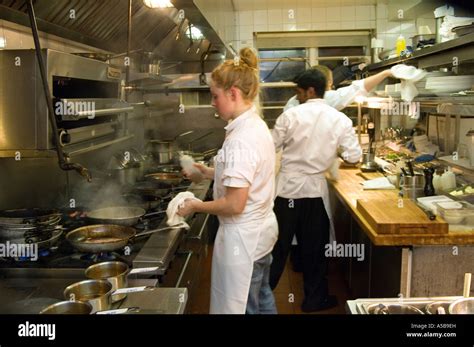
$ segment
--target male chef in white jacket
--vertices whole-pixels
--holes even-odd
[[[362,152],[349,118],[326,103],[323,98],[326,90],[327,80],[321,72],[316,70],[307,70],[297,78],[297,95],[300,105],[287,110],[277,119],[272,134],[277,151],[282,149],[281,168],[277,178],[275,210],[279,226],[279,238],[272,252],[273,260],[270,272],[270,286],[275,288],[283,271],[290,248],[292,238],[296,234],[300,246],[304,285],[304,298],[301,311],[310,312],[330,308],[337,304],[336,297],[328,295],[327,268],[327,259],[324,254],[325,246],[329,241],[329,231],[330,227],[329,214],[328,188],[325,173],[332,164],[337,155],[338,147],[342,150],[342,157],[346,162],[353,163],[359,162]]]
[[[355,101],[357,97],[362,96],[364,97],[368,95],[370,91],[389,77],[394,77],[390,69],[385,70],[381,72],[360,80],[353,81],[349,86],[339,88],[335,90],[332,90],[334,82],[332,72],[326,65],[314,65],[311,69],[317,70],[323,73],[327,81],[326,90],[324,97],[325,102],[340,111]],[[292,243],[297,246],[291,248],[290,256],[293,266],[294,271],[301,272],[301,258],[299,255],[296,236]],[[300,104],[300,103],[296,95],[290,98],[284,108],[285,111]],[[334,176],[334,168],[337,170],[339,166],[339,160],[337,159],[329,171]],[[333,238],[331,241],[335,241],[334,226],[331,219],[330,231]]]

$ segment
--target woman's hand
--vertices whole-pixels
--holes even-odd
[[[184,201],[184,205],[178,209],[177,214],[180,216],[185,217],[195,212],[194,205],[194,204],[196,201],[192,199],[188,199]]]

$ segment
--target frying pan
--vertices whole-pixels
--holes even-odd
[[[133,190],[139,194],[145,196],[145,197],[162,198],[168,196],[170,192],[170,190],[169,186],[164,187],[157,182],[147,181],[143,181],[145,182],[140,182],[134,185],[134,186]]]
[[[87,219],[97,224],[111,224],[128,226],[132,226],[138,223],[141,218],[163,213],[165,211],[154,212],[147,214],[143,208],[139,207],[112,206],[110,207],[102,208],[87,212]]]
[[[66,239],[79,251],[91,253],[110,252],[120,249],[126,246],[132,239],[157,232],[184,227],[182,223],[176,225],[164,228],[157,229],[137,234],[135,229],[129,226],[105,224],[92,225],[81,227],[71,231],[66,235]]]
[[[176,185],[178,185],[183,179],[183,178],[181,173],[171,173],[157,172],[159,173],[154,173],[146,175],[145,177],[150,180],[159,182],[160,183],[171,186]]]
[[[33,224],[50,224],[53,220],[55,221],[59,218],[60,220],[60,215],[59,211],[51,209],[32,208],[30,209],[22,209],[6,210],[0,211],[0,224],[7,225],[11,225],[18,224],[16,225]]]
[[[139,220],[144,217],[148,217],[159,214],[165,213],[165,211],[161,211],[153,212],[146,214],[146,212],[143,208],[139,207],[112,206],[91,211],[87,213],[87,219],[88,219],[97,224],[111,224],[128,226],[132,226],[138,223]]]

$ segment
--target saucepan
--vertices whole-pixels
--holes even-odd
[[[119,295],[125,293],[135,292],[155,289],[152,287],[143,287],[123,288],[114,291],[110,282],[106,280],[85,280],[69,285],[64,291],[64,298],[73,301],[86,302],[92,306],[92,310],[91,313],[109,313],[108,311],[111,307],[113,301],[112,298],[113,295]],[[120,313],[124,313],[128,311],[136,310],[137,308],[133,307],[124,309]],[[118,313],[120,312],[109,312],[111,313]]]
[[[184,227],[184,223],[179,223],[179,224],[168,227],[153,230],[137,234],[134,228],[127,226],[108,224],[103,224],[84,226],[71,231],[66,235],[66,239],[79,251],[92,253],[107,252],[115,251],[121,249],[127,245],[132,239],[158,232],[174,229],[178,229]]]
[[[126,263],[117,261],[111,261],[94,264],[90,266],[84,271],[87,278],[99,280],[108,280],[112,285],[112,290],[115,291],[119,289],[128,287],[128,276],[133,274],[157,271],[158,267],[139,268],[130,270],[129,266]],[[116,302],[122,300],[126,297],[126,293],[115,295],[112,296],[112,302]]]
[[[90,314],[93,309],[92,305],[87,302],[77,301],[63,301],[56,303],[47,307],[40,312],[40,314]]]
[[[94,223],[101,224],[111,224],[128,226],[132,226],[138,223],[139,220],[143,218],[165,213],[165,211],[161,211],[153,212],[146,214],[146,212],[143,208],[139,207],[112,206],[91,211],[87,213],[87,219]]]

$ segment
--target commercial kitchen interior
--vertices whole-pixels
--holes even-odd
[[[243,47],[254,47],[260,59],[260,108],[270,129],[295,91],[294,77],[312,65],[322,64],[333,70],[356,67],[348,78],[339,82],[339,88],[402,63],[428,71],[426,76],[416,83],[418,95],[408,104],[401,99],[403,83],[395,78],[387,78],[365,97],[357,100],[342,111],[351,119],[362,148],[375,151],[356,167],[340,166],[339,179],[328,181],[338,244],[363,246],[363,261],[354,256],[331,257],[329,269],[329,291],[338,297],[339,306],[316,314],[358,314],[383,313],[399,304],[399,314],[413,309],[425,314],[428,303],[443,301],[447,314],[451,303],[471,294],[469,273],[474,271],[474,11],[465,4],[433,0],[293,0],[96,0],[32,0],[40,47],[35,44],[33,27],[26,0],[0,0],[0,242],[38,243],[39,250],[37,262],[18,255],[0,257],[0,314],[19,313],[35,314],[64,298],[63,290],[71,284],[86,279],[85,269],[95,263],[118,260],[134,269],[153,267],[153,271],[129,275],[128,285],[149,288],[114,303],[111,308],[140,307],[138,313],[209,314],[210,276],[213,241],[219,223],[215,217],[199,213],[187,220],[192,228],[167,230],[136,238],[120,249],[109,252],[80,251],[65,237],[70,231],[92,223],[86,212],[110,206],[138,206],[148,213],[162,211],[178,191],[189,190],[202,199],[212,199],[212,181],[193,184],[183,179],[152,194],[146,194],[150,181],[146,176],[165,166],[179,165],[178,151],[184,151],[200,161],[210,161],[224,141],[225,122],[215,117],[207,81],[212,70],[226,59],[231,59]],[[289,260],[281,280],[274,292],[279,314],[300,314],[304,280]],[[164,213],[138,218],[133,226],[139,233],[166,227]],[[38,48],[41,53],[51,100],[70,112],[49,113],[38,61]],[[427,179],[422,174],[431,167],[436,198],[423,199]],[[12,219],[40,211],[48,219],[12,224]],[[83,105],[86,109],[68,109],[68,101]],[[401,174],[411,163],[415,174]],[[400,211],[400,190],[406,205]],[[376,127],[369,137],[369,122]],[[95,116],[86,110],[93,104]],[[435,208],[436,220],[428,218]]]

